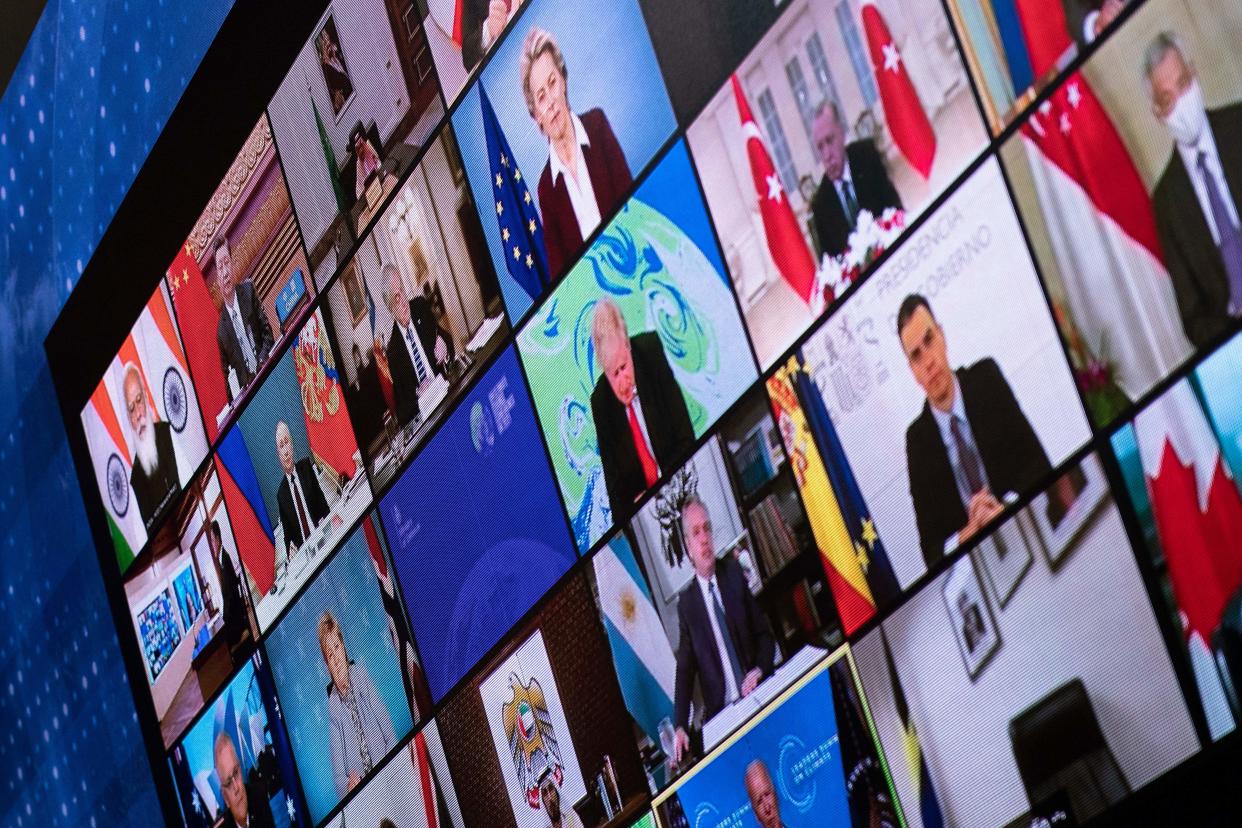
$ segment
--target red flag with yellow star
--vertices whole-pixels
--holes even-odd
[[[217,415],[227,404],[228,399],[216,336],[219,312],[188,242],[182,246],[166,274],[182,337],[190,373],[202,412],[209,442],[214,443],[218,433]]]

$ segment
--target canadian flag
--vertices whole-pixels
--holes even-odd
[[[929,176],[936,152],[936,139],[930,123],[906,69],[906,65],[882,15],[873,0],[864,0],[861,13],[869,53],[888,127],[895,143],[911,165],[926,180]]]
[[[1189,383],[1182,380],[1135,418],[1134,427],[1158,537],[1165,557],[1175,598],[1182,614],[1192,662],[1213,737],[1234,727],[1207,642],[1221,619],[1225,605],[1242,584],[1242,497],[1205,415]]]
[[[1027,159],[1075,326],[1096,357],[1105,358],[1116,366],[1116,382],[1134,400],[1182,362],[1193,351],[1181,325],[1171,283],[1163,264],[1151,201],[1124,142],[1084,77],[1075,71],[1040,106],[1021,128],[1021,143]]]
[[[733,74],[731,81],[755,188],[756,195],[771,258],[784,279],[805,302],[811,305],[816,269],[813,257],[776,171],[762,134],[757,125],[737,77]]]

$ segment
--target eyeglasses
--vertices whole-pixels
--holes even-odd
[[[221,778],[221,785],[225,788],[234,788],[242,783],[242,774],[240,765],[235,765],[233,771],[227,776]]]

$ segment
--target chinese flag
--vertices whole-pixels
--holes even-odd
[[[934,133],[906,69],[905,64],[882,15],[872,0],[865,0],[862,9],[863,26],[882,104],[893,140],[911,165],[924,179],[928,178],[935,155],[936,141]]]
[[[810,303],[816,270],[814,260],[781,184],[761,133],[754,119],[738,79],[735,74],[731,80],[759,207],[771,257],[784,279],[804,301]]]
[[[216,337],[219,315],[197,262],[187,243],[181,247],[167,273],[168,284],[175,308],[184,345],[189,370],[203,415],[209,441],[214,441],[218,433],[216,416],[226,405],[228,399]]]

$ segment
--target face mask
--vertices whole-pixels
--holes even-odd
[[[1202,92],[1196,78],[1177,100],[1169,114],[1164,120],[1165,125],[1179,145],[1192,146],[1197,144],[1207,125],[1207,114]]]

